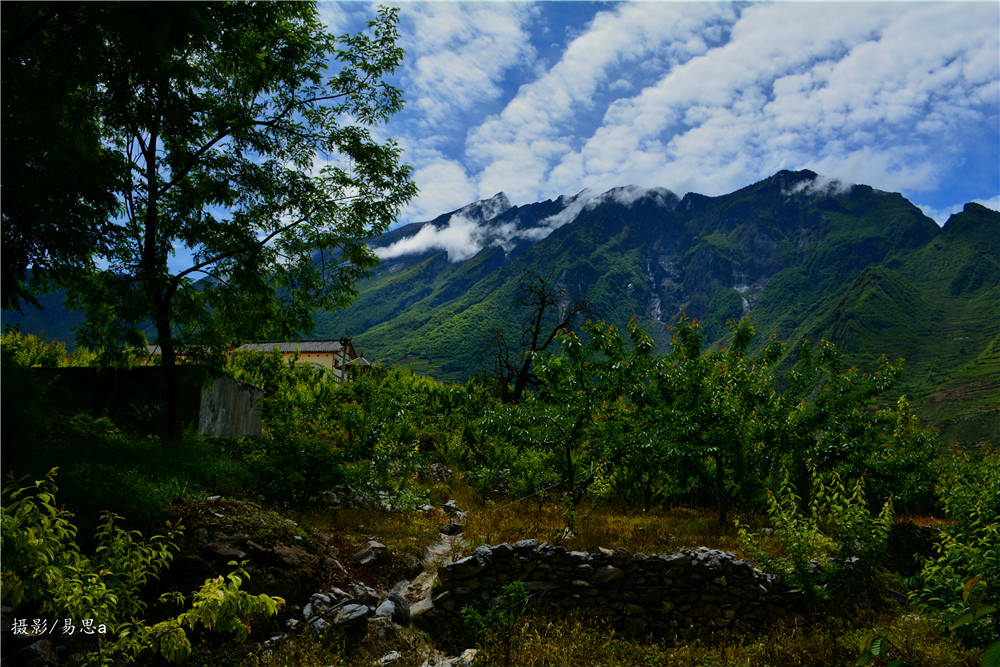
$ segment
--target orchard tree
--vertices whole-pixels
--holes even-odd
[[[539,382],[538,398],[524,406],[538,416],[535,421],[540,427],[534,435],[537,444],[551,456],[552,465],[559,471],[572,525],[575,508],[598,487],[609,486],[619,466],[634,459],[633,455],[648,442],[648,434],[642,430],[643,420],[635,408],[644,402],[652,366],[656,363],[653,341],[632,321],[628,328],[630,344],[626,343],[616,326],[600,322],[587,322],[582,329],[587,338],[581,339],[575,332],[560,330],[557,335],[561,350],[558,355],[550,354],[535,361]]]
[[[653,378],[648,411],[657,426],[664,457],[690,470],[704,487],[711,488],[716,499],[719,523],[725,525],[730,510],[737,503],[754,497],[763,487],[763,471],[775,421],[778,394],[774,388],[771,368],[782,355],[782,344],[773,339],[756,355],[747,355],[755,331],[746,319],[731,325],[730,347],[715,351],[702,351],[702,329],[697,321],[682,317],[674,331],[671,352]]]
[[[836,472],[846,479],[869,478],[876,492],[873,502],[883,503],[890,494],[900,498],[906,506],[923,506],[932,487],[931,464],[936,446],[935,434],[921,427],[904,397],[897,401],[895,408],[880,408],[879,403],[901,373],[902,365],[880,358],[874,372],[864,374],[855,367],[843,368],[839,352],[833,344],[821,340],[817,348],[804,343],[801,357],[782,384],[777,380],[775,369],[785,346],[773,338],[754,355],[749,350],[755,331],[746,319],[732,325],[728,348],[703,351],[702,330],[697,322],[683,318],[675,328],[672,349],[664,363],[657,366],[644,412],[650,416],[659,432],[662,458],[688,469],[716,498],[719,522],[724,525],[733,506],[759,506],[765,486],[778,484],[783,470],[788,470],[803,493],[803,504],[809,503],[810,468],[822,474]]]
[[[71,36],[104,58],[97,77],[98,103],[90,110],[101,133],[101,144],[126,166],[121,178],[104,184],[116,196],[117,210],[95,251],[102,271],[83,274],[68,287],[87,315],[83,341],[109,351],[144,340],[141,328],[151,321],[164,368],[167,418],[172,435],[179,434],[175,364],[178,352],[220,348],[258,337],[285,337],[312,327],[312,309],[341,307],[355,295],[354,284],[378,262],[365,240],[384,231],[416,190],[395,142],[378,138],[372,131],[402,107],[401,92],[385,80],[400,63],[395,10],[381,9],[364,33],[334,37],[319,19],[314,3],[187,3],[168,5],[124,3],[100,9],[106,20],[93,32]],[[178,268],[173,255],[192,259]]]

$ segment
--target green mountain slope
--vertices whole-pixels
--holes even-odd
[[[1000,332],[1000,290],[997,212],[972,204],[941,229],[905,198],[861,185],[846,186],[805,171],[781,173],[728,195],[713,198],[690,193],[681,200],[664,191],[615,190],[593,198],[566,223],[534,243],[505,248],[489,244],[468,260],[453,263],[442,249],[387,260],[361,288],[361,297],[346,311],[321,315],[321,335],[350,331],[367,354],[389,363],[404,363],[446,379],[463,379],[493,363],[484,350],[495,328],[515,342],[527,316],[517,304],[517,285],[540,274],[575,300],[586,299],[595,316],[624,326],[633,316],[665,346],[668,326],[683,312],[702,320],[709,341],[724,341],[727,320],[749,315],[764,340],[770,333],[794,343],[804,338],[834,340],[844,351],[846,362],[870,368],[879,354],[907,359],[902,391],[914,398],[921,413],[941,425],[947,438],[1000,440],[994,417],[983,410],[997,398],[989,344]],[[483,225],[499,228],[508,223],[530,228],[565,209],[565,200],[510,208]],[[419,230],[417,224],[385,244]],[[426,224],[446,225],[448,215]]]
[[[846,362],[870,369],[879,354],[907,359],[900,390],[912,398],[920,415],[941,426],[946,440],[1000,440],[1000,354],[1000,213],[972,203],[941,228],[901,195],[829,180],[809,171],[783,172],[729,194],[712,198],[692,193],[680,198],[664,189],[618,188],[602,194],[586,193],[515,207],[501,194],[423,223],[410,224],[387,233],[373,246],[384,261],[359,287],[360,297],[344,311],[316,313],[315,337],[353,336],[356,350],[385,363],[405,364],[445,380],[461,380],[493,367],[488,345],[498,329],[515,345],[529,315],[519,303],[520,286],[541,276],[566,295],[563,304],[586,299],[594,316],[624,326],[633,317],[665,348],[669,341],[668,327],[683,313],[700,319],[712,344],[724,344],[728,320],[749,316],[764,342],[770,334],[790,342],[789,364],[800,340],[825,338],[838,343]],[[37,320],[26,331],[46,326]]]

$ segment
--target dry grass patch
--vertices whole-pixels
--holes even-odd
[[[443,521],[443,512],[391,512],[375,508],[362,507],[358,508],[338,508],[321,512],[311,511],[299,515],[299,519],[317,530],[342,536],[345,542],[361,549],[370,537],[384,543],[390,550],[400,552],[417,550],[422,551],[425,546],[438,538],[438,531]]]
[[[733,524],[719,525],[713,512],[680,507],[647,511],[606,506],[594,507],[585,504],[578,509],[575,536],[569,537],[564,533],[567,523],[565,509],[554,502],[540,503],[529,500],[495,500],[481,501],[470,491],[456,493],[464,497],[458,502],[469,514],[465,529],[465,539],[471,550],[481,544],[494,544],[532,538],[581,550],[595,550],[599,547],[615,548],[623,547],[633,552],[666,553],[702,546],[726,550],[742,556],[742,550]],[[751,526],[761,526],[767,520],[759,515],[740,518]],[[762,546],[769,551],[780,549],[776,538],[764,537]]]
[[[675,642],[668,638],[632,638],[614,630],[579,618],[548,619],[541,617],[527,618],[520,628],[511,664],[529,667],[556,665],[576,665],[588,667],[627,665],[677,666],[698,665],[800,667],[819,665],[853,665],[859,656],[858,645],[867,633],[872,631],[889,637],[887,661],[901,659],[913,667],[940,666],[972,667],[979,664],[980,653],[963,649],[959,644],[942,636],[934,625],[896,612],[870,618],[854,625],[839,619],[825,619],[819,623],[806,624],[792,620],[781,623],[765,634],[719,634],[709,639]],[[489,638],[481,644],[483,664],[501,664],[501,638]]]

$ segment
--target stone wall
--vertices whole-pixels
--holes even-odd
[[[606,619],[612,626],[635,632],[691,636],[726,628],[761,628],[798,609],[802,596],[730,553],[702,548],[663,555],[632,554],[624,549],[601,549],[597,552],[568,551],[565,547],[525,540],[512,544],[479,547],[471,556],[440,567],[433,599],[435,609],[451,613],[469,604],[480,607],[488,606],[509,582],[522,581],[535,606],[579,611],[586,615]]]

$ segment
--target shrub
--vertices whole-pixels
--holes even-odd
[[[464,606],[460,613],[464,624],[475,636],[482,647],[490,653],[487,658],[499,659],[498,663],[506,667],[510,665],[513,652],[518,640],[524,615],[528,604],[529,596],[522,582],[516,581],[505,586],[495,605],[481,613],[471,606]]]
[[[133,662],[140,654],[153,651],[175,662],[189,655],[191,646],[184,628],[204,627],[234,634],[240,640],[249,634],[248,620],[257,615],[273,616],[284,601],[264,595],[250,596],[239,588],[246,574],[241,565],[225,578],[209,579],[193,596],[192,606],[176,617],[150,625],[143,618],[147,605],[140,595],[147,584],[168,566],[177,550],[175,540],[183,533],[179,525],[168,525],[166,535],[155,535],[147,541],[139,531],[126,531],[118,526],[121,517],[107,512],[95,535],[96,548],[90,556],[82,552],[76,540],[78,532],[71,513],[56,507],[55,468],[45,479],[30,486],[11,491],[2,511],[2,601],[13,608],[15,616],[23,611],[76,621],[94,620],[107,631],[96,634],[97,645],[85,646],[87,664],[111,664],[120,657]],[[182,594],[167,594],[170,599],[183,600]]]
[[[995,638],[1000,630],[1000,510],[1000,450],[988,449],[978,461],[966,452],[958,450],[942,462],[938,492],[947,516],[955,521],[943,530],[936,548],[937,556],[927,560],[916,580],[911,598],[918,603],[923,611],[937,617],[941,626],[953,632],[968,645],[982,647]],[[989,650],[1000,651],[1000,644],[994,642]]]
[[[786,472],[777,492],[768,491],[768,514],[784,552],[783,557],[772,557],[761,549],[746,527],[737,522],[738,535],[745,548],[762,566],[790,585],[802,589],[811,601],[828,598],[832,586],[844,586],[855,589],[870,586],[875,569],[883,555],[893,521],[892,500],[886,502],[877,516],[871,516],[865,497],[863,481],[858,479],[849,493],[836,472],[826,481],[814,468],[810,467],[813,487],[807,513],[802,511],[802,501],[792,485]]]

